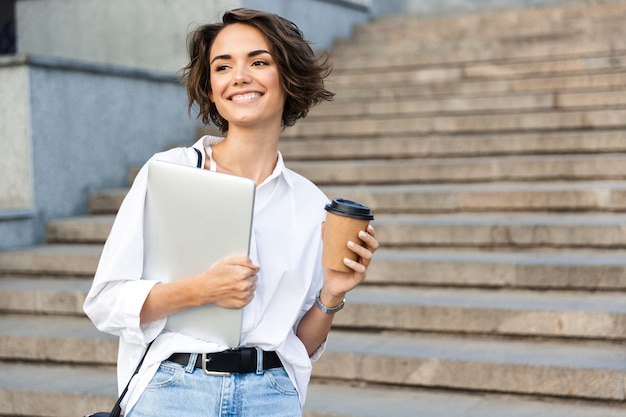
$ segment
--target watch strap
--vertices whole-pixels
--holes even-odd
[[[335,307],[328,307],[324,305],[321,301],[320,296],[320,292],[318,292],[315,299],[315,303],[318,308],[324,313],[327,314],[333,314],[343,309],[345,304],[345,297],[340,304]]]

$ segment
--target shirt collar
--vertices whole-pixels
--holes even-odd
[[[294,186],[293,179],[290,174],[290,172],[285,166],[284,161],[282,155],[280,151],[278,151],[278,157],[276,165],[272,173],[264,182],[265,183],[269,182],[275,178],[280,178],[280,176],[291,189]]]
[[[286,167],[283,160],[282,153],[278,150],[278,157],[276,165],[272,173],[263,183],[264,184],[276,178],[282,177],[285,182],[290,188],[294,188],[294,183],[293,178],[290,171]],[[199,139],[193,146],[203,151],[205,146],[211,146],[215,144],[220,142],[224,138],[206,135]]]

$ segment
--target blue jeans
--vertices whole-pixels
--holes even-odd
[[[275,368],[258,373],[234,374],[227,376],[206,376],[202,369],[196,369],[191,365],[184,366],[173,362],[164,361],[135,406],[128,412],[127,417],[284,417],[302,417],[302,412],[298,395],[284,368]],[[190,364],[195,363],[196,355],[190,355]]]

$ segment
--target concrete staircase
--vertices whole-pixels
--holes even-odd
[[[349,295],[346,309],[337,315],[326,353],[315,366],[305,417],[471,417],[609,417],[626,415],[626,132],[626,80],[625,1],[606,1],[435,18],[389,17],[357,28],[352,39],[338,42],[334,50],[335,68],[331,82],[338,99],[314,109],[307,118],[285,131],[282,149],[288,166],[319,184],[329,195],[355,199],[373,207],[381,246],[366,283]],[[75,416],[110,407],[115,396],[116,339],[97,332],[83,316],[81,306],[117,208],[127,190],[106,190],[90,195],[90,215],[49,223],[47,245],[0,254],[0,416]]]

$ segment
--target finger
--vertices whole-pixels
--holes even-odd
[[[358,235],[359,237],[368,248],[373,251],[377,250],[379,246],[379,242],[376,240],[374,231],[374,235],[364,231],[360,231]],[[373,227],[372,230],[373,232]]]
[[[227,264],[245,267],[249,269],[258,270],[260,269],[260,266],[256,264],[247,256],[228,256],[222,259]]]
[[[256,279],[254,280],[250,280],[249,285],[246,291],[246,297],[248,304],[254,298],[256,290]]]
[[[248,257],[248,261],[247,265],[250,269],[254,270],[255,273],[259,271],[261,266],[255,263],[250,259]]]
[[[371,259],[373,254],[373,252],[366,248],[362,246],[356,244],[355,242],[349,241],[347,245],[349,249],[358,255],[361,260],[365,260],[368,264]]]
[[[347,258],[344,258],[344,263],[347,267],[360,274],[364,274],[366,271],[366,266],[362,264]]]
[[[241,280],[235,284],[233,284],[233,290],[234,290],[241,293],[246,293],[255,291],[256,287],[256,283],[249,277],[246,277]]]
[[[228,264],[238,265],[250,263],[250,261],[248,257],[244,255],[242,256],[234,255],[232,256],[227,256],[223,258],[223,261]]]
[[[258,279],[257,275],[255,275],[251,277],[249,281],[248,291],[252,292],[256,291],[256,287],[257,285]]]

